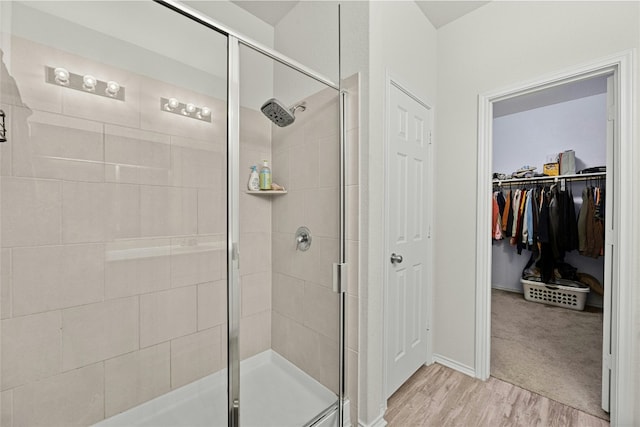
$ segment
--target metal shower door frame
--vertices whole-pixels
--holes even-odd
[[[175,0],[152,0],[227,37],[227,74],[227,238],[227,305],[228,343],[227,357],[228,427],[240,427],[240,369],[239,346],[240,303],[239,276],[239,197],[240,191],[239,176],[240,86],[240,74],[239,56],[240,44],[244,45],[337,91],[339,102],[339,143],[340,147],[339,214],[339,255],[338,264],[346,265],[346,193],[345,189],[346,153],[346,93],[339,84],[268,47],[229,29],[207,16]],[[343,426],[346,389],[346,287],[343,283],[339,290],[339,367],[338,399],[336,403],[312,419],[306,426],[316,425],[328,416],[335,412],[339,426]]]

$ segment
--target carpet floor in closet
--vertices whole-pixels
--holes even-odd
[[[601,310],[589,307],[584,312],[527,301],[522,294],[493,289],[492,297],[491,376],[606,420],[610,417],[601,407],[602,327],[603,316]]]

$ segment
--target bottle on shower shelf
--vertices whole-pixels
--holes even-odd
[[[263,159],[263,166],[260,171],[259,178],[259,184],[260,190],[272,190],[272,179],[271,170],[268,166],[268,161]]]
[[[251,170],[248,183],[248,190],[253,191],[260,191],[259,176],[256,165],[250,167]]]

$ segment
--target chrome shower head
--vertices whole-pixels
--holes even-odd
[[[304,101],[290,108],[288,108],[275,98],[271,98],[262,105],[261,110],[265,116],[271,120],[275,124],[280,127],[284,127],[292,124],[295,120],[295,110],[299,108],[303,111],[306,109]]]

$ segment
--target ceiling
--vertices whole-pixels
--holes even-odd
[[[439,28],[471,12],[490,2],[488,1],[459,1],[455,0],[443,1],[415,1],[424,14],[434,26],[435,28]]]
[[[555,104],[571,101],[586,97],[607,93],[607,79],[608,75],[603,75],[575,81],[551,87],[493,103],[493,117],[495,118]]]
[[[490,2],[488,1],[460,1],[456,0],[440,1],[415,1],[424,14],[435,27],[439,28],[459,18]],[[299,0],[272,1],[232,0],[232,2],[270,25],[274,26],[296,6]]]
[[[267,1],[233,0],[231,2],[252,14],[273,27],[296,6],[299,1],[295,0]]]

